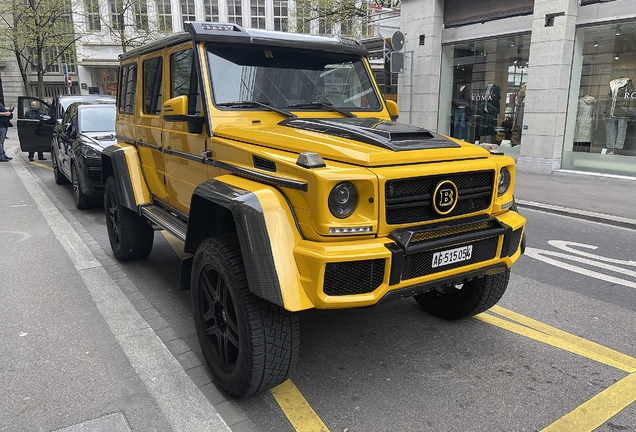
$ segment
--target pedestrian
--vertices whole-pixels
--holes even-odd
[[[30,111],[25,112],[24,119],[35,119],[39,120],[45,113],[39,109],[39,103],[36,101],[31,101],[30,106]],[[28,154],[29,161],[34,161],[34,151],[30,151]],[[46,160],[41,150],[38,154],[38,160]]]
[[[7,131],[8,127],[12,126],[10,121],[13,117],[13,112],[14,108],[11,106],[7,108],[0,102],[0,162],[9,162],[12,158],[7,156],[4,149],[4,142],[7,135]]]

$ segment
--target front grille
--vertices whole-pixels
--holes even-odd
[[[406,256],[402,272],[401,280],[406,280],[456,268],[492,259],[496,257],[498,242],[498,236],[470,243],[474,246],[473,247],[471,258],[468,260],[434,268],[432,266],[433,255],[437,252],[461,246],[455,245],[451,247],[446,247]]]
[[[518,249],[521,238],[522,232],[522,228],[520,228],[512,232],[507,255],[510,256],[514,255],[514,254],[517,250]]]
[[[382,284],[384,277],[385,259],[370,260],[347,262],[330,263],[326,264],[323,292],[328,295],[337,296],[369,293],[375,290]]]
[[[394,180],[387,181],[385,185],[386,217],[387,224],[398,224],[428,221],[461,215],[483,210],[490,206],[494,183],[494,170],[474,172]],[[455,207],[448,215],[438,215],[433,208],[432,201],[435,188],[443,180],[450,180],[455,184],[458,190],[458,201]]]

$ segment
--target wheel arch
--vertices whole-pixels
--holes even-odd
[[[121,205],[138,213],[139,206],[150,202],[150,194],[144,179],[139,158],[136,148],[132,146],[113,145],[106,148],[102,151],[102,174],[101,183],[105,186],[107,181],[110,176],[114,176],[121,201]]]
[[[196,188],[192,197],[184,251],[193,255],[204,239],[235,231],[238,238],[250,290],[255,295],[290,311],[297,311],[314,307],[303,290],[293,253],[295,241],[299,236],[289,205],[280,191],[272,187],[248,180],[240,179],[230,175],[205,182]],[[186,280],[187,275],[182,275],[182,280]],[[267,227],[275,227],[276,232]]]

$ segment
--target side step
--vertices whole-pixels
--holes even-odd
[[[148,205],[141,208],[141,213],[153,223],[166,230],[183,242],[185,242],[187,230],[187,223],[179,219],[171,213],[156,205]]]

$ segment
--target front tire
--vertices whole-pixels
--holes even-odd
[[[53,168],[53,172],[55,181],[55,183],[59,185],[66,184],[68,183],[68,180],[62,172],[60,171],[57,156],[54,148],[52,148],[51,152],[51,156]]]
[[[74,201],[77,209],[81,210],[86,209],[90,207],[92,203],[90,199],[83,193],[79,174],[77,165],[74,161],[71,166],[71,181],[73,189]]]
[[[492,308],[502,297],[507,289],[510,273],[508,268],[505,272],[473,279],[464,283],[461,288],[448,288],[443,291],[435,289],[425,293],[416,295],[414,298],[427,313],[448,320],[454,320],[478,314]]]
[[[300,343],[298,316],[259,298],[249,291],[241,254],[236,236],[230,235],[224,237],[205,240],[198,248],[194,257],[191,280],[193,311],[198,338],[207,364],[223,389],[234,397],[247,397],[282,383],[292,372],[297,361]]]
[[[107,179],[104,195],[104,205],[106,216],[106,223],[110,242],[114,257],[121,261],[133,260],[147,257],[150,253],[152,249],[154,238],[154,231],[151,225],[146,222],[146,220],[129,209],[121,205],[121,201],[115,180],[112,176]]]

